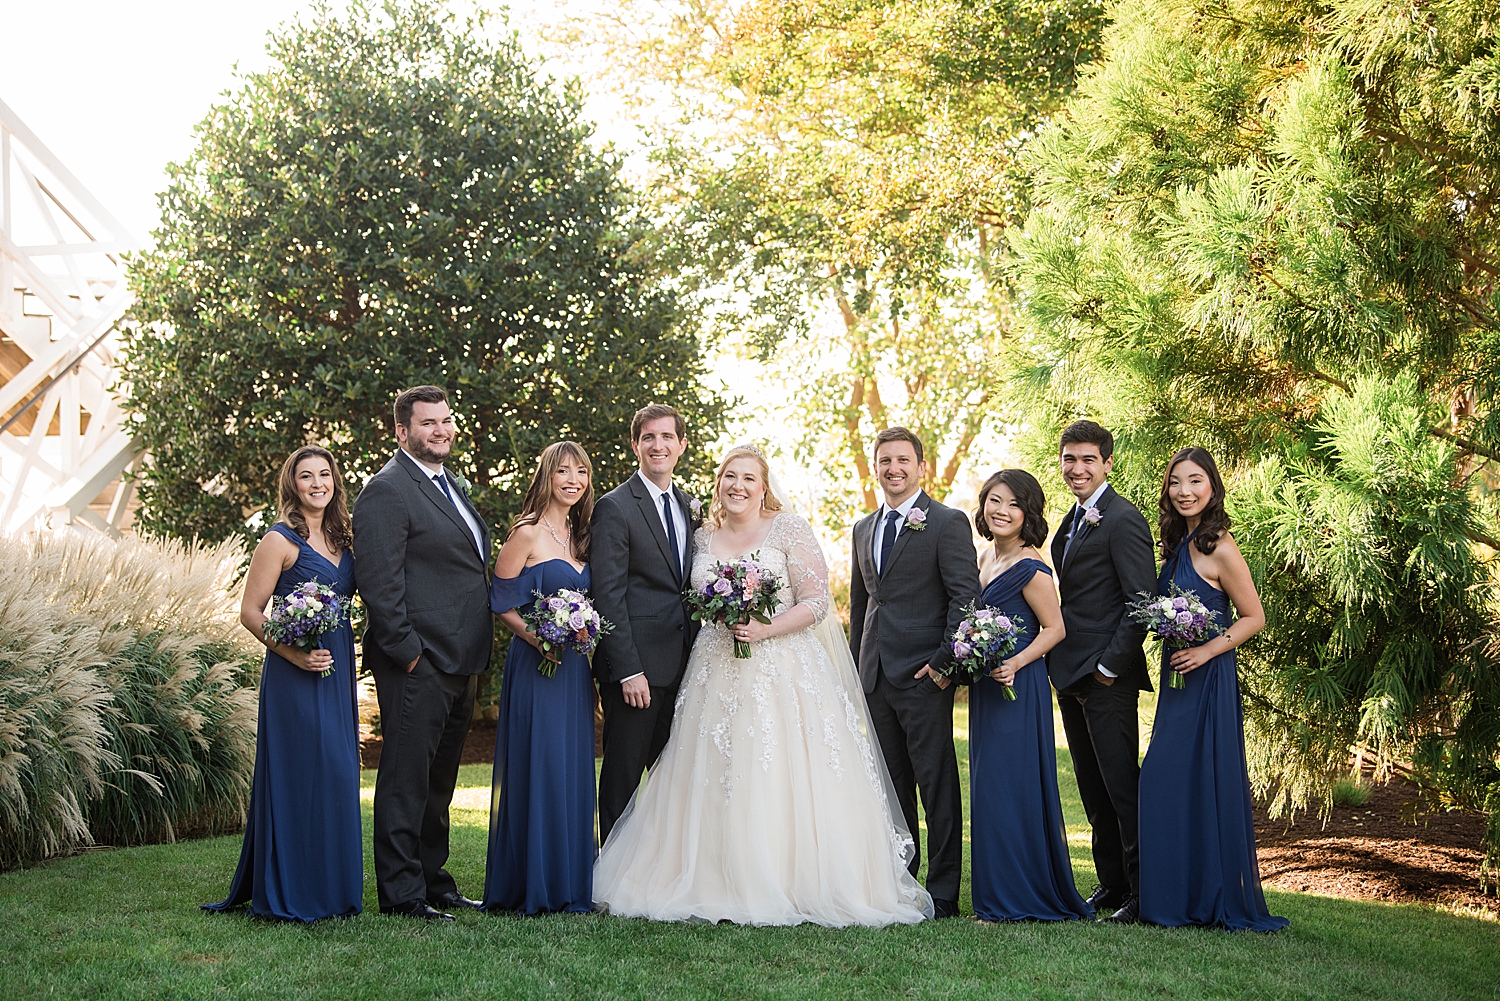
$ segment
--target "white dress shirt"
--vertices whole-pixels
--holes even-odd
[[[689,552],[690,534],[687,521],[679,504],[670,488],[665,491],[656,486],[643,472],[638,471],[638,475],[651,497],[652,504],[665,533],[669,530],[662,512],[662,497],[667,495],[670,499],[669,507],[673,521],[673,525],[679,549],[680,564],[685,578],[690,572]]]
[[[872,543],[873,550],[872,555],[875,568],[877,574],[882,573],[881,562],[881,552],[887,514],[891,510],[883,500],[877,514],[874,537]],[[897,522],[897,539],[906,526],[906,519],[915,503],[921,494],[921,490],[917,490],[895,509],[901,516],[901,520]]]
[[[1098,500],[1108,485],[1107,479],[1086,499],[1076,505],[1079,509],[1072,520],[1065,545],[1065,554],[1080,524],[1084,520],[1083,516],[1086,511],[1094,509]],[[1114,678],[1118,675],[1100,663],[1096,665],[1098,672],[1110,678]]]
[[[435,488],[444,495],[445,500],[451,496],[453,504],[470,532],[476,547],[484,561],[488,564],[488,554],[483,552],[483,534],[479,524],[466,505],[460,498],[460,490],[451,482],[447,480],[443,465],[434,465],[418,459],[407,452],[409,456],[424,470],[432,481]],[[439,480],[445,481],[440,485]]]

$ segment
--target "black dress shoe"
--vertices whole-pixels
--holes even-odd
[[[960,915],[958,901],[945,900],[934,897],[934,918],[939,919],[957,917]]]
[[[1098,884],[1087,900],[1087,904],[1098,914],[1109,914],[1124,906],[1129,898],[1128,892],[1122,890],[1110,889]]]
[[[436,898],[429,899],[428,903],[433,907],[440,910],[454,910],[473,909],[477,910],[482,908],[481,902],[465,897],[456,891],[448,893]]]
[[[1118,924],[1134,924],[1140,922],[1139,905],[1139,898],[1131,895],[1122,906],[1111,915],[1102,919],[1107,922]]]
[[[416,900],[381,908],[383,914],[411,917],[429,921],[445,921],[450,922],[455,920],[452,915],[432,908],[426,901]]]

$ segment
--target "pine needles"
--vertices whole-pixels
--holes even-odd
[[[257,652],[237,627],[237,577],[244,553],[237,541],[212,548],[189,544],[76,536],[0,539],[0,868],[11,868],[94,843],[126,845],[232,829],[241,824],[253,769],[256,715]]]

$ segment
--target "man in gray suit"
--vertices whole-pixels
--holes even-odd
[[[850,646],[868,702],[870,715],[908,828],[918,843],[910,867],[915,876],[921,863],[917,791],[925,809],[929,843],[927,888],[933,897],[936,918],[957,916],[962,854],[961,788],[953,742],[953,687],[937,670],[952,658],[949,639],[962,619],[962,609],[978,596],[977,558],[968,517],[933,500],[919,488],[925,469],[922,442],[909,430],[895,426],[877,433],[873,458],[885,501],[877,512],[855,523],[852,546]]]
[[[361,490],[353,510],[356,582],[369,616],[363,643],[364,663],[374,676],[381,715],[383,744],[374,798],[374,856],[380,911],[432,920],[453,920],[444,910],[479,905],[461,894],[445,866],[449,853],[449,808],[473,711],[478,674],[490,664],[493,630],[488,600],[490,535],[459,478],[444,468],[454,440],[454,421],[443,389],[423,385],[400,393],[393,408],[399,451]]]
[[[633,415],[630,444],[639,462],[638,472],[596,501],[591,524],[590,560],[593,606],[615,629],[602,639],[593,661],[604,716],[603,747],[599,791],[599,836],[602,845],[640,783],[642,772],[654,764],[668,741],[677,692],[699,625],[690,619],[681,591],[691,570],[692,536],[699,523],[691,499],[673,483],[672,474],[686,447],[684,418],[672,407],[653,403]]]
[[[1093,421],[1076,421],[1062,432],[1059,469],[1077,501],[1057,530],[1052,543],[1052,563],[1057,567],[1066,637],[1047,655],[1047,669],[1058,699],[1080,795],[1092,829],[1093,854],[1100,885],[1088,900],[1107,919],[1129,924],[1138,914],[1138,694],[1151,688],[1143,646],[1145,629],[1125,616],[1126,606],[1142,591],[1155,592],[1155,565],[1150,528],[1137,508],[1111,488],[1106,480],[1113,467],[1113,436]]]

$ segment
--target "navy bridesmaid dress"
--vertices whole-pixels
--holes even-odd
[[[1146,922],[1168,926],[1199,926],[1270,931],[1287,927],[1288,919],[1269,915],[1259,877],[1235,653],[1230,651],[1183,675],[1185,686],[1177,690],[1165,684],[1171,650],[1163,653],[1163,673],[1152,737],[1140,774],[1140,917]],[[1196,593],[1206,607],[1219,613],[1219,624],[1230,625],[1228,596],[1205,581],[1195,570],[1188,549],[1190,534],[1163,566],[1156,591],[1166,597],[1171,583]]]
[[[504,670],[494,758],[492,806],[483,909],[509,910],[531,915],[552,912],[586,913],[593,909],[592,883],[595,854],[594,688],[587,658],[567,651],[551,677],[540,673],[541,652],[517,636],[510,643]],[[558,557],[526,568],[516,579],[492,579],[490,608],[497,613],[531,605],[538,592],[549,596],[564,588],[588,592],[591,574]]]
[[[358,914],[362,911],[363,869],[353,632],[348,622],[320,639],[333,656],[333,673],[327,677],[300,669],[275,653],[267,650],[260,687],[256,755],[250,805],[239,864],[227,899],[203,908],[219,912],[247,902],[253,915],[302,922]],[[336,567],[286,524],[276,523],[271,529],[299,545],[298,561],[280,575],[274,594],[284,596],[308,580],[329,586],[347,600],[354,592],[354,555],[347,547]]]
[[[1092,911],[1076,891],[1058,790],[1052,699],[1045,662],[1039,659],[1016,672],[1014,702],[1006,698],[1001,683],[987,676],[970,687],[969,749],[972,862],[971,893],[975,916],[987,921],[1064,920],[1092,917]],[[1046,563],[1028,557],[1001,573],[982,592],[980,603],[1026,624],[1015,652],[1023,650],[1037,635],[1040,623],[1021,592],[1037,573],[1052,574]]]

